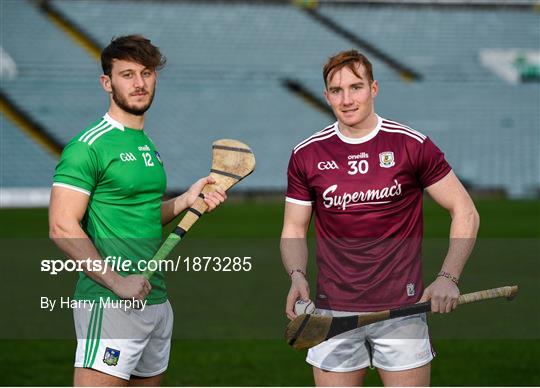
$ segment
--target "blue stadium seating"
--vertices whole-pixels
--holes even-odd
[[[209,166],[209,145],[214,139],[230,137],[241,139],[252,146],[257,156],[257,171],[238,189],[261,189],[282,190],[285,184],[285,170],[292,147],[312,132],[324,127],[332,119],[308,106],[281,86],[279,79],[304,75],[319,80],[321,66],[328,54],[321,51],[320,46],[343,47],[347,42],[323,29],[295,8],[288,5],[205,4],[189,3],[140,3],[128,9],[125,2],[113,2],[101,7],[87,1],[59,1],[54,3],[105,46],[115,34],[141,33],[152,38],[162,49],[168,59],[167,66],[160,76],[158,95],[147,120],[154,140],[161,148],[166,145],[170,149],[163,152],[168,175],[173,187],[183,186],[205,173]]]
[[[538,84],[509,85],[481,66],[479,55],[480,49],[510,49],[514,48],[536,50],[540,49],[540,13],[520,10],[498,9],[487,10],[395,7],[370,7],[355,12],[346,6],[323,6],[321,12],[370,42],[376,43],[377,47],[415,69],[425,78],[423,82],[408,85],[392,82],[382,82],[378,106],[379,111],[430,135],[446,153],[450,162],[462,178],[478,187],[502,187],[512,196],[532,195],[540,185],[539,153],[540,149],[540,88]]]
[[[53,171],[56,164],[56,159],[47,151],[27,136],[2,114],[0,117],[1,136],[0,153],[0,188],[10,187],[15,188],[34,188],[49,187],[52,183],[52,178],[51,171]]]
[[[2,80],[2,89],[20,108],[53,133],[61,141],[66,142],[77,132],[81,130],[81,125],[95,120],[96,112],[106,110],[107,105],[106,100],[96,98],[101,89],[98,82],[99,69],[83,49],[68,38],[41,13],[31,2],[12,0],[2,1],[1,21],[3,33],[2,46],[17,64],[19,75],[15,80]]]
[[[223,137],[238,138],[252,145],[258,160],[257,171],[239,189],[282,190],[285,184],[285,171],[291,148],[300,141],[333,120],[288,92],[279,82],[284,78],[299,79],[315,93],[322,93],[321,67],[328,56],[340,50],[351,48],[352,43],[321,26],[301,10],[287,4],[104,1],[100,0],[54,0],[53,4],[104,46],[115,36],[131,33],[141,33],[150,37],[168,57],[168,64],[159,77],[156,99],[147,119],[147,129],[162,154],[168,175],[170,189],[184,188],[208,170],[211,141]],[[381,115],[407,124],[431,136],[444,151],[458,174],[473,185],[483,188],[504,188],[513,196],[530,196],[540,185],[539,150],[540,100],[538,84],[509,85],[479,65],[478,53],[481,48],[539,48],[539,13],[510,10],[478,10],[393,7],[360,7],[323,5],[321,12],[423,75],[423,82],[405,83],[386,65],[373,57],[375,75],[382,85],[376,108]],[[98,83],[99,65],[57,29],[29,3],[5,0],[2,21],[4,33],[3,46],[17,62],[21,71],[18,79],[4,82],[4,91],[37,120],[65,141],[106,110],[106,98]]]

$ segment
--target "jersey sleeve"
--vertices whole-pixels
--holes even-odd
[[[417,168],[417,175],[422,188],[425,188],[435,183],[447,175],[451,171],[451,167],[446,160],[442,151],[428,138],[426,138],[420,147],[421,147],[418,153]]]
[[[287,184],[286,201],[289,202],[304,205],[311,205],[314,201],[314,195],[307,182],[306,173],[297,155],[293,151],[289,162],[287,174],[288,186]]]
[[[94,191],[99,175],[97,157],[94,150],[90,146],[84,142],[74,141],[66,146],[63,151],[59,162],[56,168],[53,180],[53,186],[66,186],[85,193],[89,195]]]

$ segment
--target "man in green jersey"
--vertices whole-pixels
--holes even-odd
[[[200,178],[183,194],[167,201],[161,201],[166,187],[166,177],[160,156],[153,143],[144,131],[144,115],[153,100],[158,70],[166,63],[158,48],[140,34],[115,38],[102,52],[101,59],[104,74],[99,78],[103,88],[108,94],[110,106],[106,115],[76,135],[65,148],[55,171],[49,211],[50,237],[71,259],[85,261],[91,257],[91,262],[80,275],[75,292],[75,299],[88,302],[73,311],[78,341],[75,364],[74,384],[96,386],[159,385],[168,363],[172,328],[172,311],[168,301],[163,274],[158,270],[149,281],[141,275],[139,261],[150,259],[159,247],[162,235],[162,226],[193,204],[207,183],[214,183],[211,177]],[[218,189],[204,197],[210,211],[226,199],[225,191]],[[118,308],[118,300],[139,303],[139,309]],[[129,260],[130,265],[120,271],[116,262]],[[108,266],[106,271],[92,271],[96,263],[101,266]]]

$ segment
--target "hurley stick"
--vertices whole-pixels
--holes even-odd
[[[188,210],[174,231],[169,235],[155,255],[146,265],[151,268],[143,272],[144,276],[149,279],[156,270],[150,270],[156,267],[159,261],[164,259],[180,241],[187,232],[202,215],[206,211],[208,207],[204,201],[204,195],[213,191],[216,186],[221,188],[226,191],[254,171],[255,165],[255,157],[249,146],[237,140],[223,139],[214,142],[212,146],[213,154],[211,171],[210,176],[214,178],[215,183],[206,185],[193,205]]]
[[[297,349],[304,349],[312,347],[335,336],[351,330],[377,322],[393,318],[407,316],[431,311],[431,301],[408,306],[361,315],[354,315],[342,317],[332,317],[303,314],[294,319],[286,326],[285,337],[289,345]],[[518,286],[514,285],[480,291],[462,295],[458,298],[458,304],[465,304],[483,300],[504,297],[511,301],[518,292]]]

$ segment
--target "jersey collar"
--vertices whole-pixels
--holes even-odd
[[[359,144],[364,143],[372,139],[376,136],[379,131],[382,124],[382,118],[377,115],[377,124],[374,130],[365,136],[358,138],[353,138],[345,136],[339,129],[339,122],[335,122],[334,129],[338,137],[344,142],[350,144]]]
[[[107,112],[103,117],[104,120],[108,123],[116,128],[121,129],[119,130],[124,131],[124,125],[123,125],[119,122],[111,117]]]

